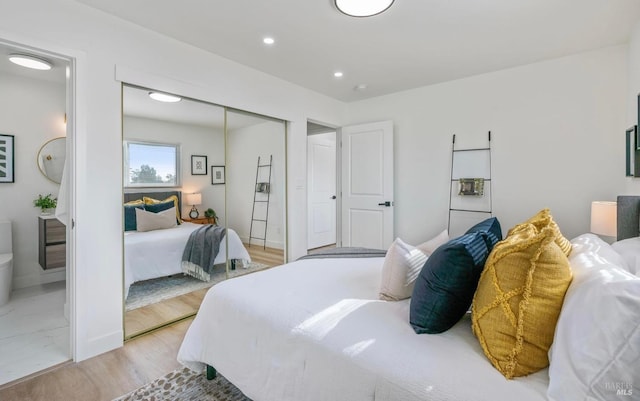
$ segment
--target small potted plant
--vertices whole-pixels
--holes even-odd
[[[57,199],[52,197],[51,193],[43,197],[40,193],[37,199],[34,200],[34,207],[40,207],[43,215],[51,214],[57,205]]]
[[[216,224],[217,217],[216,212],[211,208],[209,208],[205,210],[204,214],[210,224]]]

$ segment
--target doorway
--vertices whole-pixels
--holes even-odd
[[[72,359],[73,355],[72,334],[73,330],[72,295],[72,234],[67,222],[73,199],[70,182],[73,175],[74,100],[73,96],[74,68],[73,58],[0,39],[0,99],[3,105],[0,111],[0,133],[13,137],[14,168],[17,173],[13,179],[0,184],[0,199],[20,198],[28,202],[8,202],[0,212],[0,220],[7,220],[11,222],[13,264],[11,278],[11,291],[8,303],[0,307],[0,348],[6,351],[0,355],[0,385],[5,384]],[[47,69],[35,70],[9,62],[9,55],[25,55],[42,61]],[[57,212],[46,216],[32,201],[48,195],[59,202]]]
[[[307,228],[307,249],[311,250],[335,246],[337,241],[336,229],[337,225],[337,175],[336,154],[337,134],[336,129],[308,121],[307,126]]]

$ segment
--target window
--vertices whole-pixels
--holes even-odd
[[[125,175],[124,179],[125,187],[174,187],[179,186],[179,172],[180,146],[176,144],[172,144],[148,142],[124,141],[124,171]]]

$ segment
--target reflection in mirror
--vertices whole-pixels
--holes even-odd
[[[55,183],[60,184],[62,179],[63,172],[66,155],[66,137],[58,137],[60,138],[55,138],[45,143],[38,152],[37,159],[38,166],[43,175]]]
[[[215,263],[209,282],[182,273],[182,256],[191,233],[210,222],[204,218],[204,210],[212,208],[220,219],[224,220],[225,199],[224,186],[211,185],[211,176],[204,174],[193,174],[191,163],[193,154],[200,156],[210,165],[224,165],[224,109],[218,106],[185,98],[176,103],[163,103],[149,98],[149,89],[123,85],[123,165],[124,201],[130,204],[124,207],[125,340],[194,314],[209,287],[215,282],[226,279],[226,247],[223,241],[219,246],[220,251],[210,263]],[[191,205],[186,202],[187,194],[200,193],[200,205]],[[189,211],[193,206],[200,210],[199,218],[189,219]],[[219,242],[226,240],[223,235],[216,237]],[[173,214],[176,218],[166,218],[166,214]],[[172,213],[164,208],[175,208]],[[164,214],[164,222],[158,220]],[[224,234],[219,228],[216,234]]]
[[[251,256],[253,263],[266,267],[276,266],[285,262],[286,237],[285,210],[285,151],[286,127],[283,121],[235,110],[227,110],[227,181],[226,185],[227,207],[227,225],[240,235]]]
[[[176,103],[162,103],[149,98],[150,89],[123,85],[123,152],[124,248],[125,340],[195,314],[208,288],[223,280],[250,273],[283,263],[285,246],[284,211],[284,151],[285,127],[283,122],[241,113],[228,116],[226,128],[232,132],[225,139],[225,108],[216,105],[185,98]],[[256,243],[249,235],[256,177],[256,156],[260,152],[273,156],[271,177],[259,178],[271,185],[261,192],[270,201],[260,206],[269,212],[266,229],[266,243]],[[230,207],[226,197],[230,194],[239,207]]]

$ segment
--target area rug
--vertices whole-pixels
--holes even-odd
[[[216,379],[209,381],[204,373],[197,373],[185,367],[174,371],[125,395],[115,399],[112,401],[194,401],[198,400],[223,401],[251,401],[238,389],[221,375],[217,375]]]
[[[217,283],[226,279],[225,264],[214,266],[214,271],[212,278],[209,282],[205,282],[184,274],[180,274],[137,282],[130,286],[129,293],[125,305],[125,310],[130,311],[136,309],[171,298],[189,293],[197,290],[210,287]],[[229,270],[229,278],[237,277],[246,274],[255,272],[266,268],[269,266],[256,262],[249,262],[245,267],[239,263],[235,270]]]

